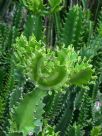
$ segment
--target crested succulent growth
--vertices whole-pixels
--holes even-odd
[[[42,44],[41,42],[37,42],[34,36],[31,36],[29,41],[27,41],[25,36],[22,35],[21,38],[17,39],[17,41],[15,45],[17,52],[15,52],[15,54],[16,66],[21,67],[23,66],[24,72],[35,82],[36,86],[38,86],[43,89],[47,90],[52,89],[59,89],[63,87],[66,87],[70,85],[75,85],[79,86],[87,84],[90,80],[92,76],[93,72],[92,67],[89,63],[88,61],[82,60],[80,56],[75,51],[73,47],[71,46],[67,48],[63,46],[61,48],[57,47],[54,51],[50,49],[47,49],[47,53],[46,54],[46,49]]]

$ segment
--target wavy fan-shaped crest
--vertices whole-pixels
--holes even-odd
[[[22,63],[24,64],[23,67],[25,68],[23,68],[25,72],[36,84],[38,86],[43,89],[58,89],[64,86],[64,87],[70,85],[70,84],[74,84],[79,86],[83,84],[87,84],[92,76],[93,71],[88,61],[82,61],[80,57],[75,51],[73,47],[71,45],[69,48],[65,48],[64,46],[61,48],[58,47],[55,52],[54,50],[48,49],[46,54],[46,49],[45,47],[40,44],[42,44],[41,42],[37,42],[34,36],[31,36],[29,41],[27,43],[27,39],[23,36],[21,38],[17,40],[16,44],[17,52],[15,52],[15,58],[19,60],[17,65],[21,67],[22,67]],[[72,76],[76,75],[76,78]]]

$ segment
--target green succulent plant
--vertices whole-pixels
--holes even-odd
[[[102,81],[102,31],[102,25],[101,12],[97,19],[97,13],[102,8],[98,7],[96,15],[92,14],[92,12],[89,1],[84,0],[80,1],[75,5],[76,1],[50,0],[46,1],[38,0],[25,0],[4,2],[1,0],[0,2],[3,6],[0,11],[2,16],[0,19],[0,136],[25,136],[29,135],[46,136],[81,136],[85,135],[89,136],[101,136],[102,115],[101,117],[102,109],[101,105]],[[92,19],[95,15],[95,20]]]

